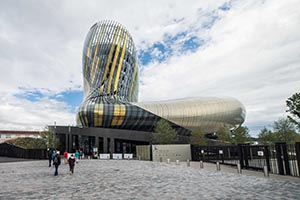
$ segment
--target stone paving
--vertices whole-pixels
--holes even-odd
[[[281,180],[230,173],[190,167],[186,167],[183,163],[179,165],[145,161],[129,160],[81,160],[76,164],[74,174],[70,175],[68,171],[68,165],[62,164],[59,168],[59,176],[53,177],[54,171],[53,167],[48,167],[48,160],[36,161],[5,163],[0,163],[0,199],[6,200],[13,199],[178,199],[176,200],[185,199],[300,199],[300,182],[294,181]]]
[[[31,161],[33,160],[20,158],[5,157],[0,156],[0,163],[13,162],[27,161]]]

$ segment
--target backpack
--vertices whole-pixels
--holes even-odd
[[[56,156],[53,161],[53,164],[56,165],[58,164],[58,160],[57,156]]]

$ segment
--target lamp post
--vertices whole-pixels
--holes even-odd
[[[71,127],[69,124],[68,131],[68,135],[66,141],[66,147],[67,151],[71,150],[71,147],[68,145],[70,144],[69,140],[72,140],[71,133]]]
[[[232,143],[236,144],[235,137],[235,128],[231,128],[230,131],[230,138]],[[233,142],[233,140],[234,140],[234,141]]]
[[[53,139],[54,143],[53,146],[55,150],[56,148],[56,121],[54,121],[54,128],[53,133],[54,141]]]

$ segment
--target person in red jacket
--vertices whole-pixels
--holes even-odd
[[[67,150],[65,150],[63,155],[64,159],[64,164],[67,164],[68,160],[68,154]]]
[[[74,173],[75,159],[74,155],[72,153],[69,159],[68,159],[70,170],[70,175],[72,175]]]

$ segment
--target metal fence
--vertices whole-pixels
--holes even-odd
[[[197,161],[213,162],[214,163],[218,162],[224,164],[236,166],[238,164],[240,164],[242,169],[264,170],[263,169],[266,165],[270,173],[276,174],[298,176],[299,178],[300,155],[300,141],[294,144],[278,143],[272,146],[264,145],[251,145],[245,144],[229,146],[202,146],[192,145],[191,148],[192,156],[192,160]]]
[[[299,170],[300,171],[299,167],[300,159],[300,143],[298,142],[295,144],[277,143],[273,146],[270,147],[270,152],[271,156],[270,160],[271,168],[270,172],[275,174],[288,175],[296,176],[300,176]]]
[[[47,157],[47,150],[45,149],[26,149],[6,143],[2,143],[1,145],[0,143],[0,156],[11,157],[19,158],[32,159],[46,159]]]

